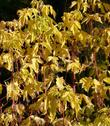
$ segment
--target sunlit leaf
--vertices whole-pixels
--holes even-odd
[[[103,79],[103,81],[109,84],[110,84],[110,77],[107,77]]]
[[[88,92],[90,88],[93,84],[93,82],[91,78],[90,78],[84,77],[86,78],[82,78],[80,81],[81,84],[82,82],[82,86],[85,90],[86,91]]]
[[[77,3],[76,1],[72,1],[70,8],[74,7]]]
[[[57,108],[57,104],[58,104],[56,100],[55,99],[51,99],[51,101],[49,101],[49,111],[50,109],[49,117],[51,121],[54,121],[56,114]]]
[[[89,4],[86,2],[84,2],[82,6],[83,6],[83,13],[86,12],[89,7]]]
[[[94,79],[93,81],[96,93],[97,91],[98,93],[99,86],[101,88],[101,84],[102,85],[98,80]],[[100,89],[100,90],[101,90],[101,89]]]
[[[22,121],[21,126],[31,126],[32,122],[31,124],[31,121],[29,117],[27,118],[26,119]]]
[[[73,61],[73,62],[68,64],[67,69],[68,71],[71,70],[76,73],[78,73],[80,70],[81,66],[79,62],[79,60],[75,59],[75,61]]]
[[[20,116],[21,115],[22,115],[24,111],[25,108],[23,104],[17,104],[16,106],[16,110]]]
[[[79,22],[78,21],[74,21],[74,24],[79,28],[77,29],[81,29],[81,26]]]
[[[64,81],[63,77],[59,77],[61,78],[57,77],[56,80],[56,84],[59,90],[63,90],[64,88]]]
[[[86,103],[89,108],[93,106],[93,105],[89,97],[85,95],[80,96],[84,98],[82,99],[84,99]]]
[[[44,119],[37,116],[31,115],[30,118],[34,120],[38,126],[39,125],[44,126],[46,122],[45,121]]]
[[[42,14],[48,16],[49,14],[49,6],[45,5],[44,5],[42,9]]]
[[[11,21],[1,21],[0,24],[0,95],[0,126],[6,126],[10,125],[15,126],[19,125],[24,126],[50,125],[57,126],[101,126],[110,126],[109,108],[110,86],[110,72],[109,68],[110,58],[110,30],[109,26],[110,20],[110,5],[108,1],[104,2],[100,0],[78,0],[72,1],[65,1],[61,2],[60,0],[52,1],[32,0],[30,7],[18,10],[18,18]],[[12,72],[11,78],[4,80],[1,68],[4,67]],[[97,53],[101,47],[102,48],[105,56],[97,56]],[[28,3],[30,0],[22,0],[23,5]],[[56,7],[54,3],[58,2],[60,4]],[[3,75],[7,76],[7,72]],[[6,87],[7,92],[4,91]],[[60,16],[60,10],[62,14]],[[10,100],[12,101],[10,106]]]
[[[15,83],[11,83],[7,85],[7,99],[10,98],[11,98],[16,101],[17,101],[19,96],[20,96],[20,90],[21,92],[18,82],[13,82]]]

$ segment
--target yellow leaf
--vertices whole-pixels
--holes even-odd
[[[67,71],[71,70],[75,72],[73,73],[78,73],[80,71],[81,67],[79,60],[75,59],[75,61],[71,63],[69,63],[67,67]]]
[[[107,77],[103,79],[103,81],[109,84],[110,84],[110,77]]]
[[[85,95],[81,95],[81,98],[82,96],[85,101],[88,107],[91,107],[93,105],[89,97]]]
[[[43,46],[50,51],[49,52],[53,51],[52,50],[52,48],[49,42],[47,41],[48,42],[43,42],[42,45]]]
[[[38,73],[39,67],[38,62],[36,58],[33,58],[32,61],[32,67],[35,72]]]
[[[82,87],[83,87],[85,91],[89,91],[89,90],[92,85],[92,80],[89,76],[89,78],[85,77],[86,78],[82,78],[80,81],[81,84],[82,82]]]
[[[101,19],[101,17],[99,17],[99,14],[95,14],[93,17],[93,21],[94,20],[98,22],[103,23]]]
[[[14,82],[7,85],[7,98],[11,98],[10,97],[15,101],[17,101],[19,96],[20,96],[20,90],[18,82]]]
[[[44,100],[44,112],[46,115],[47,112],[47,108],[48,110],[47,106],[48,108],[48,100],[47,95]]]
[[[89,6],[87,2],[85,2],[82,4],[83,8],[83,13],[87,11],[87,9]]]
[[[59,90],[63,90],[64,88],[64,81],[63,77],[57,77],[56,80],[56,84]]]
[[[70,7],[71,8],[72,8],[78,3],[76,1],[72,1],[72,3]]]
[[[95,89],[95,92],[99,91],[98,90],[98,89],[101,90],[100,86],[102,85],[98,80],[94,79],[93,81]]]
[[[43,15],[48,16],[49,14],[49,7],[46,5],[45,4],[42,8],[42,10],[41,10]]]
[[[79,99],[75,93],[73,92],[69,92],[69,96],[67,97],[69,97],[69,101],[71,105],[72,109],[74,109],[76,113],[76,118],[78,115],[79,110],[80,112],[80,104]]]
[[[2,84],[0,84],[0,94],[2,94]]]
[[[47,62],[48,60],[48,62],[52,62],[57,65],[58,65],[58,57],[52,56],[48,56]]]
[[[49,113],[49,117],[51,121],[51,122],[55,119],[57,108],[57,102],[54,98],[49,101],[50,102],[49,107],[50,112]]]
[[[79,22],[78,21],[74,21],[74,24],[79,28],[77,29],[81,29],[81,26]]]
[[[44,119],[37,116],[31,115],[30,118],[35,121],[38,126],[44,126],[45,124],[45,120]]]
[[[49,5],[51,15],[53,15],[54,19],[56,17],[56,13],[51,5],[50,7]]]
[[[98,80],[94,79],[93,81],[95,85],[98,85],[96,86],[100,85],[100,82]]]
[[[24,111],[25,108],[23,104],[17,104],[16,107],[16,111],[20,114],[18,115],[22,115]]]
[[[24,119],[20,125],[23,126],[32,126],[32,123],[30,118],[29,117],[25,119]]]

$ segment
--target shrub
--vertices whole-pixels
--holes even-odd
[[[5,109],[0,115],[0,125],[20,125],[22,126],[27,125],[31,126],[42,125],[53,125],[57,126],[62,125],[69,126],[73,125],[77,126],[96,125],[94,126],[105,125],[109,126],[110,122],[109,120],[110,90],[110,86],[109,88],[110,80],[109,62],[110,58],[109,52],[110,44],[110,30],[109,26],[110,22],[109,18],[110,16],[110,4],[98,0],[92,1],[93,0],[85,1],[73,1],[71,5],[72,10],[69,12],[64,12],[62,18],[62,22],[56,23],[54,19],[56,14],[52,6],[46,5],[40,0],[32,0],[31,5],[33,6],[30,8],[26,8],[18,11],[19,19],[5,22],[3,20],[0,24],[0,44],[1,50],[0,61],[0,65],[12,72],[12,78],[10,82],[6,85],[7,93],[7,100],[12,98],[12,105]],[[49,16],[53,14],[53,19]],[[0,88],[0,92],[2,92],[2,88]]]

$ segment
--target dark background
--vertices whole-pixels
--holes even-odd
[[[17,10],[31,6],[30,5],[30,1],[32,0],[0,0],[0,22],[2,20],[6,21],[10,21],[14,19],[15,19],[19,18],[17,16]]]
[[[14,19],[17,19],[18,18],[17,14],[17,10],[24,8],[30,7],[30,4],[31,0],[0,0],[0,21],[2,20],[6,21],[10,21]],[[49,4],[52,5],[57,14],[56,19],[56,21],[61,21],[61,16],[62,16],[64,11],[68,11],[69,9],[70,4],[71,6],[71,1],[73,0],[43,0],[45,4]]]

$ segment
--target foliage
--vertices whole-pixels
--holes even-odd
[[[109,111],[110,101],[110,72],[109,68],[110,52],[109,53],[110,45],[110,4],[102,2],[101,0],[87,0],[89,1],[81,0],[73,1],[71,5],[71,12],[64,12],[64,15],[62,17],[62,22],[56,23],[54,17],[55,19],[56,13],[52,6],[44,4],[42,0],[32,0],[31,4],[31,8],[26,8],[18,11],[19,18],[18,20],[8,21],[7,22],[3,21],[0,22],[0,47],[1,51],[0,60],[0,66],[3,66],[9,70],[13,72],[11,81],[7,83],[6,87],[7,89],[7,101],[12,98],[12,103],[11,107],[6,108],[0,115],[0,125],[8,126],[9,125],[33,126],[39,125],[70,126],[98,126],[100,125],[109,126],[110,122],[110,115]],[[72,83],[66,80],[70,78],[63,75],[59,76],[58,74],[59,72],[63,73],[64,71],[68,76],[68,73],[71,73]],[[0,84],[0,92],[2,92],[2,87]]]

